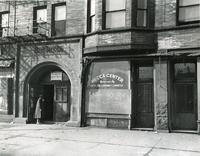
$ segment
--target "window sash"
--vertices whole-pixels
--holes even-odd
[[[147,25],[147,10],[137,10],[137,26],[146,27]]]
[[[66,29],[66,20],[61,20],[63,21],[55,21],[54,30],[55,36],[64,36],[66,32],[65,33]]]
[[[199,5],[200,4],[200,0],[179,0],[179,6],[186,6],[195,5]]]
[[[179,4],[178,17],[178,22],[183,23],[191,22],[200,21],[200,0],[179,0],[178,6]]]
[[[91,32],[95,31],[95,16],[91,16],[90,19],[90,30]]]
[[[137,8],[142,9],[147,9],[147,0],[138,0],[137,3]]]
[[[95,0],[90,0],[90,16],[94,16],[96,11],[95,10]]]
[[[8,27],[9,23],[8,25],[9,19],[9,13],[4,13],[2,14],[1,15],[1,27],[4,28]]]
[[[105,27],[106,29],[115,28],[125,27],[126,23],[125,25],[126,11],[126,0],[105,0]]]
[[[54,11],[55,16],[54,20],[57,21],[67,20],[66,19],[66,5],[63,5],[59,6],[55,6],[55,13]]]
[[[125,27],[125,16],[126,12],[124,11],[117,11],[115,12],[107,12],[106,15],[106,28],[112,28]]]
[[[89,10],[87,11],[89,11],[88,15],[89,14],[88,21],[88,25],[89,29],[88,27],[88,32],[92,32],[95,31],[95,0],[89,0]]]
[[[126,0],[106,0],[106,11],[111,11],[122,10],[126,8]]]
[[[196,21],[200,20],[200,5],[196,5],[198,6],[183,7],[180,7],[179,10],[179,21],[181,22],[185,22]]]
[[[43,9],[37,9],[36,22],[38,23],[42,23],[47,22],[47,9],[45,8]]]

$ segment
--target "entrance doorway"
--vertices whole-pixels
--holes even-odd
[[[180,63],[182,62],[178,63],[173,63],[172,70],[173,75],[172,82],[171,104],[171,114],[172,120],[171,122],[172,130],[196,130],[197,128],[197,94],[196,73],[196,64],[193,62]]]
[[[53,111],[54,95],[54,85],[44,85],[43,88],[43,95],[44,101],[42,107],[42,118],[41,116],[42,121],[53,121]]]
[[[133,98],[132,109],[133,118],[132,121],[132,128],[153,128],[154,126],[154,113],[153,94],[153,68],[152,64],[146,64],[142,63],[144,64],[133,64],[132,68],[133,73],[132,71],[133,80],[132,87],[133,95],[132,100]]]
[[[48,66],[42,67],[35,71],[36,72],[31,73],[31,77],[29,79],[27,87],[28,93],[28,98],[27,98],[29,102],[28,109],[28,122],[32,123],[36,121],[34,118],[34,114],[37,101],[39,97],[39,95],[43,95],[44,100],[41,106],[41,122],[43,123],[56,122],[65,122],[69,120],[70,118],[70,85],[71,87],[70,81],[67,75],[67,74],[58,67],[54,65],[50,65]]]

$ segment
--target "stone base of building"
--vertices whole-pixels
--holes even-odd
[[[13,122],[19,124],[26,124],[27,122],[27,118],[17,117],[19,118],[14,118]]]
[[[88,114],[87,117],[87,121],[86,125],[91,126],[101,127],[110,128],[126,129],[130,129],[130,118],[126,115],[114,115],[108,114],[110,115],[102,114]]]
[[[15,116],[11,115],[0,114],[0,122],[10,123],[13,122],[14,118],[14,117]]]
[[[79,121],[72,121],[70,120],[66,122],[65,125],[71,127],[80,127],[80,125],[81,125]]]

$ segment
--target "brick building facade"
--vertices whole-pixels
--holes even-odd
[[[36,100],[39,94],[43,94],[45,100],[42,115],[43,122],[62,122],[72,126],[95,126],[117,128],[136,129],[199,132],[200,128],[200,100],[199,89],[200,83],[198,79],[200,71],[199,59],[200,43],[200,22],[199,0],[188,1],[184,0],[116,0],[69,0],[53,1],[1,1],[0,12],[1,20],[0,47],[1,45],[0,68],[0,113],[9,116],[13,116],[16,121],[21,117],[29,123],[34,122],[34,112]]]

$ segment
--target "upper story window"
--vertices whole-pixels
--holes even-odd
[[[200,0],[178,0],[178,23],[181,24],[191,23],[198,22],[200,21]]]
[[[61,3],[53,5],[52,10],[53,8],[52,12],[53,16],[52,21],[52,36],[64,36],[66,33],[66,4],[64,3]]]
[[[106,29],[113,28],[125,27],[125,23],[126,9],[126,0],[105,0],[105,5],[104,3],[105,11],[105,27]]]
[[[147,0],[137,0],[137,26],[140,27],[146,27],[147,25]]]
[[[46,34],[47,30],[47,11],[46,6],[40,6],[42,7],[38,7],[34,8],[34,15],[33,28],[33,32],[36,33]]]
[[[4,12],[0,13],[0,35],[1,37],[6,36],[8,35],[9,21],[9,12]]]
[[[89,7],[88,12],[88,32],[92,32],[95,31],[95,0],[88,0],[88,9]]]

